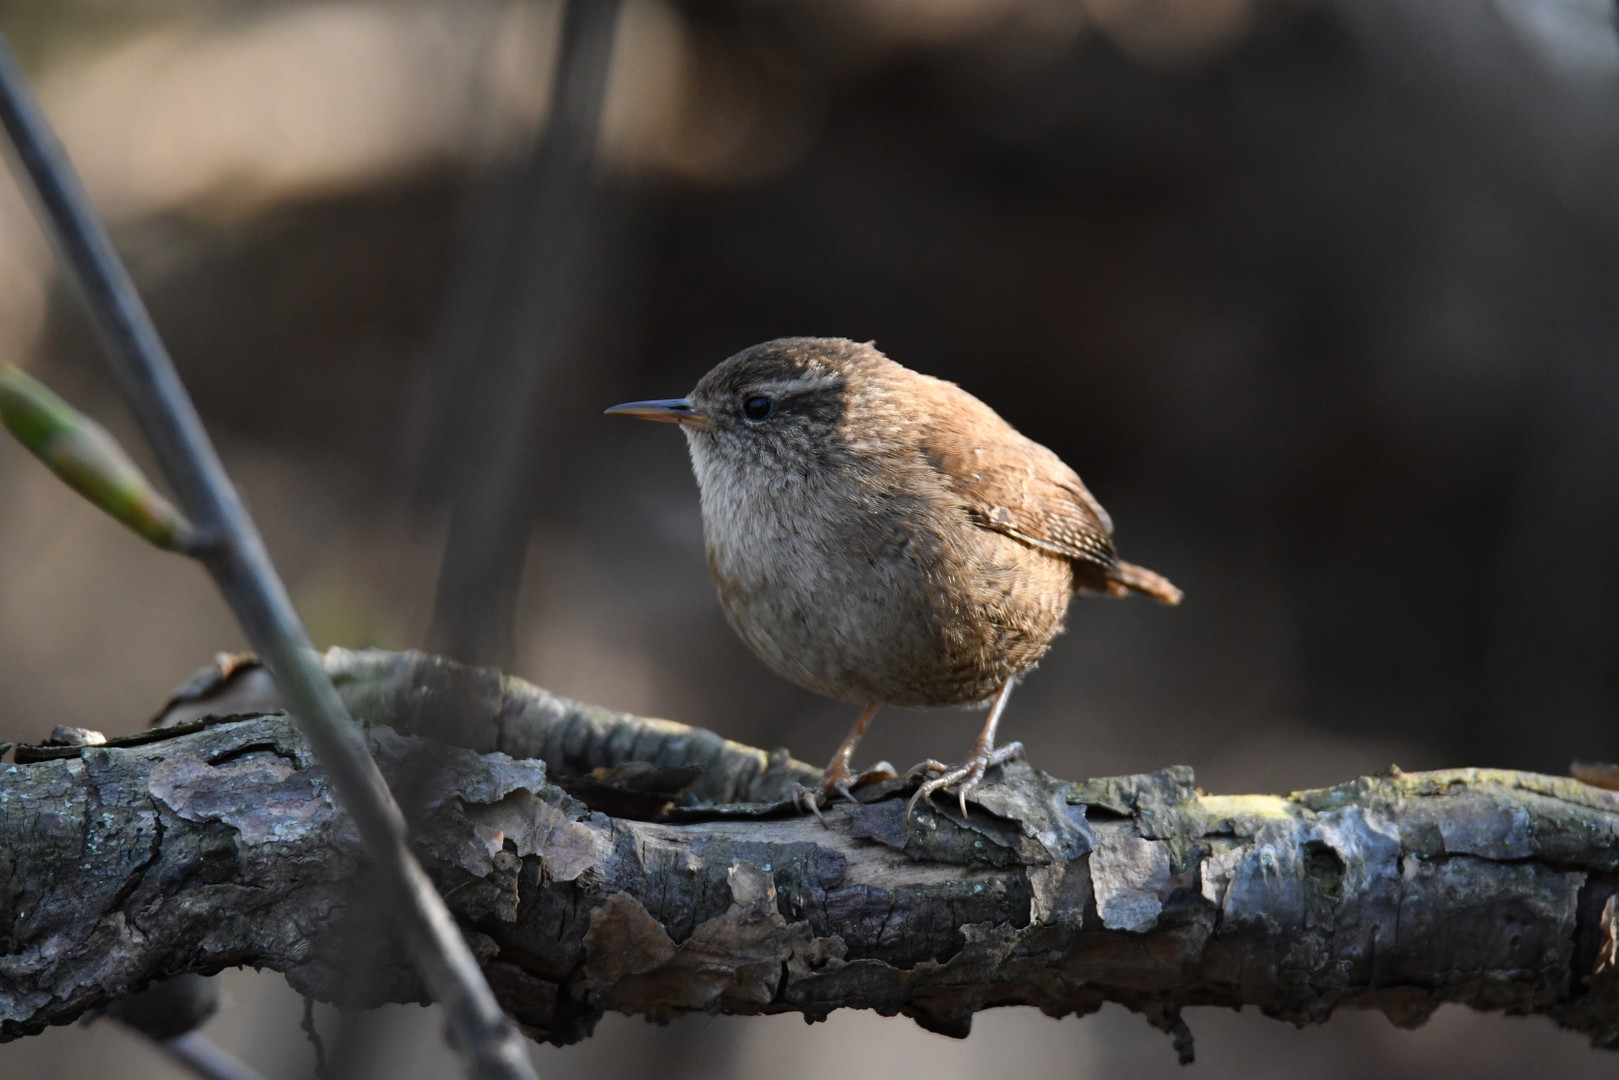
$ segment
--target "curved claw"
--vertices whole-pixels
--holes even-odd
[[[912,772],[935,772],[939,775],[922,783],[907,804],[904,818],[908,821],[916,805],[939,791],[958,784],[958,799],[963,818],[968,816],[966,800],[968,794],[980,785],[988,768],[1000,765],[1023,757],[1025,752],[1022,743],[1014,742],[992,750],[978,749],[964,762],[954,765],[949,765],[930,759],[919,764]]]
[[[789,790],[791,800],[801,812],[807,812],[813,814],[823,828],[830,828],[821,812],[819,804],[824,793],[819,790],[808,788],[795,782]]]
[[[849,752],[875,710],[875,706],[870,706],[848,739],[835,755],[825,770],[817,791],[813,792],[796,783],[793,788],[793,799],[802,808],[814,812],[824,827],[827,823],[820,813],[820,807],[827,804],[836,796],[859,807],[860,801],[853,793],[851,788],[896,778],[893,767],[884,760],[857,777],[849,768]]]
[[[857,780],[845,773],[832,772],[828,774],[819,787],[812,789],[796,782],[789,790],[789,797],[800,811],[813,814],[823,827],[831,828],[820,809],[836,795],[858,807],[861,802],[852,794],[851,785],[864,782],[864,777]]]
[[[854,786],[863,786],[869,784],[885,782],[899,779],[900,775],[888,761],[884,760],[878,762],[867,769],[855,780]]]

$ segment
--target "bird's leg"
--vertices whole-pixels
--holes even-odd
[[[907,820],[916,804],[940,790],[957,784],[959,802],[963,818],[967,815],[966,795],[979,784],[988,768],[1022,757],[1025,748],[1017,741],[998,748],[994,746],[995,733],[1013,685],[1013,680],[1009,679],[999,690],[991,704],[987,720],[968,758],[960,764],[949,765],[930,759],[917,766],[912,772],[931,772],[940,774],[923,783],[907,804],[906,815]]]
[[[854,725],[827,765],[817,791],[795,784],[792,796],[801,808],[813,813],[820,819],[819,805],[824,800],[829,800],[835,795],[840,795],[851,802],[858,802],[851,792],[850,785],[857,779],[850,767],[852,755],[879,707],[879,703],[874,701],[867,704]]]
[[[821,792],[829,798],[835,793],[852,802],[857,802],[850,790],[850,785],[856,778],[850,767],[852,755],[879,707],[878,702],[869,702],[844,740],[826,767],[821,785]]]

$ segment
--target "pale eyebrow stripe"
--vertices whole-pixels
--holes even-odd
[[[829,388],[838,385],[843,381],[843,377],[835,373],[828,372],[817,374],[808,374],[785,380],[777,380],[761,383],[749,388],[749,392],[765,395],[789,395]]]

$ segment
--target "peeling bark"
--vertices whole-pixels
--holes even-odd
[[[781,805],[787,784],[815,778],[808,766],[677,725],[588,709],[513,680],[417,655],[334,653],[327,659],[356,714],[371,719],[370,745],[412,815],[418,849],[473,943],[503,1003],[536,1039],[577,1040],[606,1009],[664,1020],[683,1012],[797,1012],[814,1021],[843,1006],[906,1014],[933,1031],[963,1036],[980,1008],[1027,1003],[1058,1017],[1117,1001],[1143,1013],[1191,1056],[1182,1006],[1248,1004],[1298,1024],[1324,1021],[1340,1005],[1377,1008],[1403,1026],[1420,1025],[1440,1002],[1549,1016],[1607,1048],[1618,1044],[1619,795],[1567,779],[1484,769],[1380,776],[1287,796],[1205,796],[1186,769],[1071,784],[1013,764],[975,794],[966,819],[945,799],[904,821],[904,781],[862,788],[862,805],[834,807],[824,828]],[[301,991],[352,1005],[421,997],[366,883],[363,852],[290,719],[270,715],[184,724],[122,745],[19,749],[20,763],[0,765],[0,1040],[31,1034],[175,974],[247,964],[279,970]],[[552,781],[628,815],[595,811]],[[229,700],[223,681],[192,698]]]

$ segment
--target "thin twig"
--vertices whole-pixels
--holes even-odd
[[[318,659],[257,532],[227,476],[142,301],[69,162],[50,129],[6,40],[0,35],[0,115],[65,260],[83,290],[118,377],[149,442],[198,533],[205,563],[254,647],[266,661],[394,897],[398,922],[419,974],[432,996],[446,1007],[449,1040],[462,1057],[468,1075],[478,1078],[534,1077],[522,1040],[500,1009],[446,907],[408,849],[404,819]]]
[[[314,1053],[314,1073],[318,1080],[332,1080],[328,1065],[325,1043],[316,1025],[314,1016],[315,1000],[312,996],[305,996],[301,1028],[311,1045]]]
[[[189,1032],[170,1039],[153,1041],[154,1045],[202,1080],[265,1080],[262,1075],[211,1040],[198,1032]]]
[[[515,646],[516,602],[540,480],[535,459],[557,425],[536,423],[536,406],[556,378],[562,355],[589,302],[589,286],[580,283],[594,189],[595,161],[621,0],[571,0],[565,7],[551,90],[549,117],[517,179],[512,199],[495,199],[473,239],[484,266],[468,259],[450,299],[450,315],[461,339],[440,343],[435,399],[444,403],[431,438],[456,490],[428,637],[429,648],[467,662],[510,668]]]

